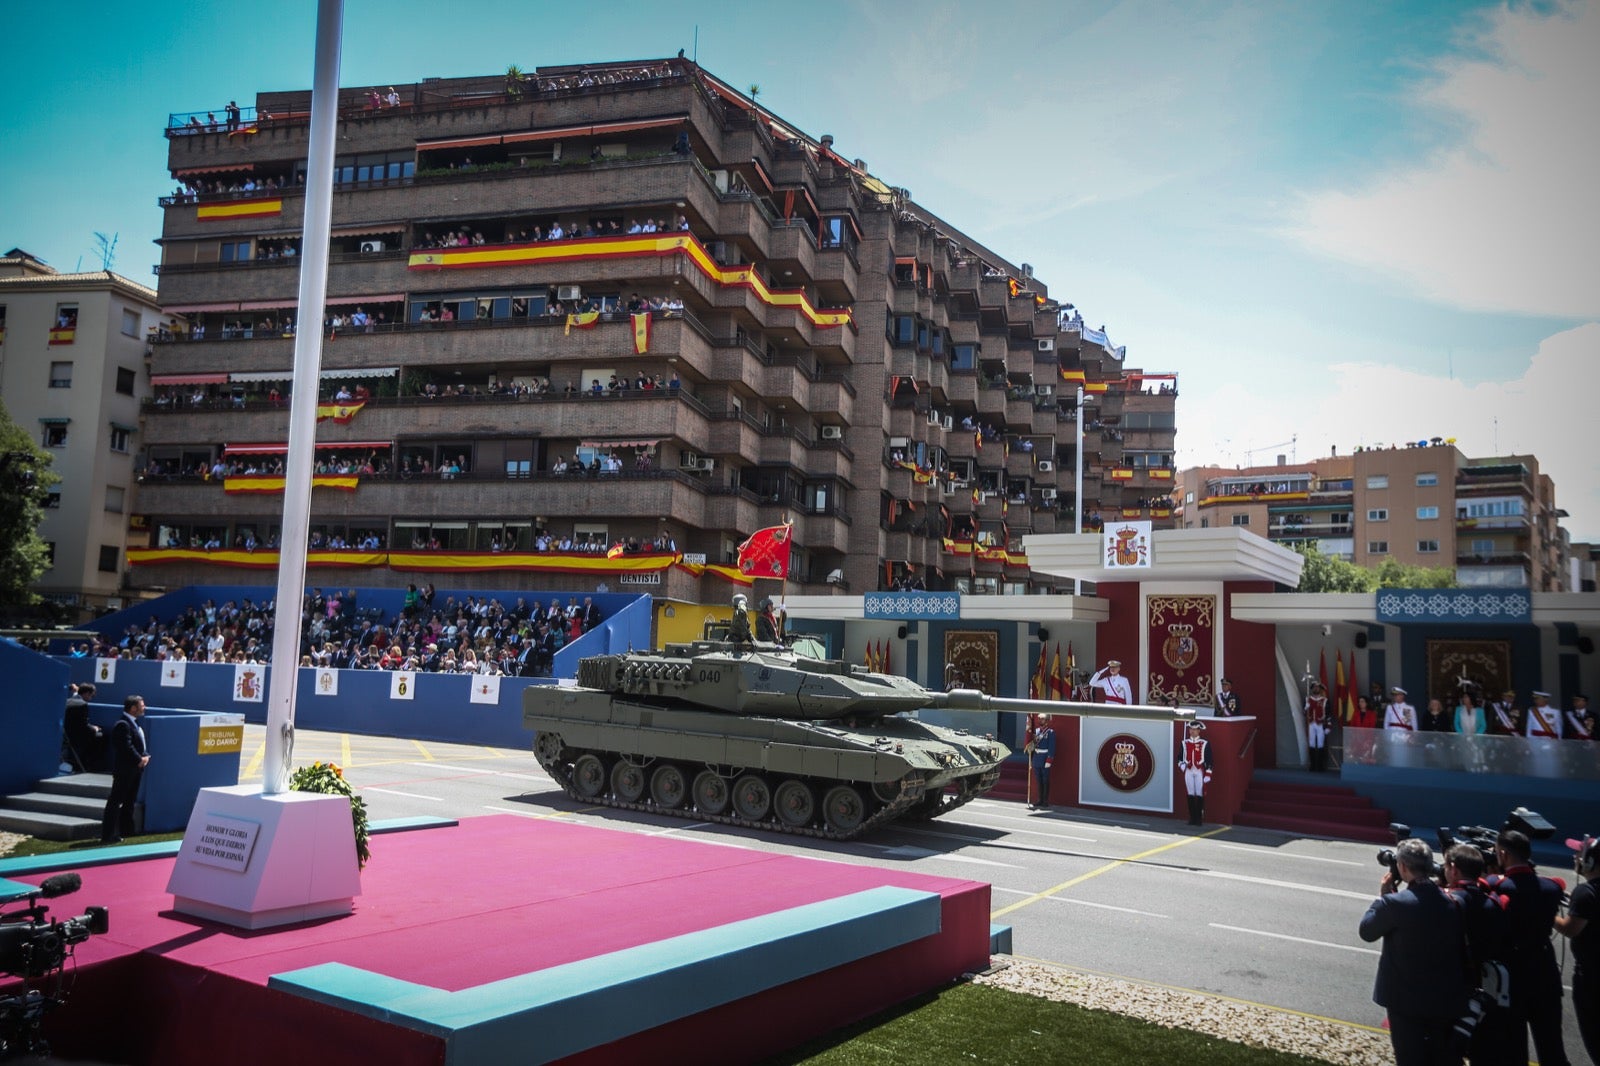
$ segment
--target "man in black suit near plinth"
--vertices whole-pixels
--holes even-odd
[[[1463,969],[1464,927],[1460,911],[1431,878],[1434,866],[1432,849],[1422,840],[1406,839],[1395,847],[1395,870],[1385,874],[1378,897],[1359,923],[1359,934],[1364,941],[1384,941],[1372,1000],[1386,1009],[1397,1066],[1442,1066],[1459,1064],[1461,1057],[1451,1046],[1451,1026],[1465,1012],[1468,992]]]
[[[145,701],[138,695],[128,695],[124,701],[124,712],[112,728],[108,749],[113,781],[104,811],[102,825],[102,843],[113,844],[134,833],[133,810],[143,773],[149,761],[146,739],[139,721],[145,711]]]

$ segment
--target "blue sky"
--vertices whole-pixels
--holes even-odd
[[[1128,366],[1180,372],[1178,462],[1237,464],[1291,450],[1301,460],[1360,445],[1453,436],[1469,454],[1536,453],[1553,478],[1574,539],[1600,539],[1600,450],[1588,445],[1600,355],[1600,122],[1600,9],[1593,4],[1426,4],[812,3],[805,5],[616,2],[604,8],[485,0],[453,9],[402,0],[347,0],[342,83],[398,82],[549,64],[665,56],[688,48],[711,71],[737,87],[760,84],[762,103],[812,136],[832,133],[838,149],[1011,260],[1031,262],[1054,295],[1073,302],[1129,350]],[[171,190],[161,132],[168,113],[252,102],[255,91],[309,86],[314,2],[149,4],[66,0],[48,5],[6,4],[0,12],[0,56],[10,77],[0,112],[0,246],[20,246],[65,270],[96,267],[93,232],[119,233],[116,270],[149,285],[161,220],[156,198]]]

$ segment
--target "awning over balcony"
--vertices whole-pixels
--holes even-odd
[[[173,176],[177,178],[224,173],[237,173],[254,171],[254,163],[239,163],[237,164],[214,164],[180,169],[173,171]]]
[[[612,135],[645,129],[669,127],[682,124],[687,121],[687,114],[664,118],[569,126],[496,135],[450,138],[432,141],[418,141],[417,151],[494,146],[505,144],[538,142],[573,137]]]
[[[657,446],[663,438],[651,438],[649,439],[587,439],[580,441],[579,447],[592,448],[647,448]]]
[[[339,306],[350,306],[372,304],[400,302],[406,298],[402,292],[393,294],[388,294],[353,296],[330,296],[325,299],[325,305],[330,307]]]
[[[154,386],[168,386],[227,383],[230,376],[226,373],[198,373],[196,374],[180,374],[152,375],[150,383]]]
[[[443,139],[438,141],[418,142],[417,147],[418,151],[429,150],[497,145],[501,142],[501,135],[480,136]]]
[[[320,380],[330,380],[371,377],[387,377],[394,376],[399,372],[397,367],[325,369],[320,371]],[[290,381],[293,377],[293,370],[236,372],[223,376],[223,380],[240,383]]]
[[[331,236],[338,237],[353,237],[395,234],[404,232],[405,226],[398,224],[380,225],[370,224],[360,226],[338,227],[331,229]]]
[[[223,445],[223,455],[285,454],[288,449],[287,443],[241,443]],[[317,442],[314,446],[319,450],[389,449],[392,445],[392,441],[350,441],[348,442]]]

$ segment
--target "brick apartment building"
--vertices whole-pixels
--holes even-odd
[[[1373,568],[1389,557],[1411,565],[1454,568],[1463,587],[1530,588],[1537,591],[1572,591],[1568,546],[1552,483],[1533,456],[1469,458],[1449,442],[1437,441],[1425,446],[1361,450],[1351,455],[1325,457],[1308,462],[1244,468],[1194,467],[1179,472],[1176,505],[1181,528],[1241,526],[1277,542],[1314,545],[1325,554]]]
[[[831,137],[804,135],[687,60],[541,69],[515,82],[496,76],[342,90],[327,307],[296,308],[310,92],[264,93],[234,121],[174,114],[166,131],[176,192],[163,200],[159,302],[187,323],[155,343],[137,508],[150,539],[134,556],[136,584],[236,581],[275,541],[294,331],[320,323],[326,329],[318,452],[328,468],[313,496],[313,567],[340,565],[323,583],[441,580],[462,587],[569,588],[575,572],[686,601],[726,600],[737,544],[752,531],[793,519],[792,592],[860,592],[899,584],[980,592],[1049,592],[1055,580],[1027,569],[1021,536],[1073,529],[1077,385],[1084,386],[1084,516],[1170,519],[1176,375],[1142,373],[1040,280],[836,152]],[[620,560],[577,547],[636,543]]]

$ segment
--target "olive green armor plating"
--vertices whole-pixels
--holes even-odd
[[[663,653],[632,653],[581,659],[576,687],[538,686],[523,691],[524,726],[536,732],[534,749],[541,765],[577,801],[843,840],[897,818],[931,819],[992,789],[1010,749],[994,739],[901,716],[925,708],[1007,712],[1080,713],[1061,703],[993,698],[974,691],[932,692],[902,677],[872,673],[861,666],[803,655],[778,645],[700,641],[669,645]]]

